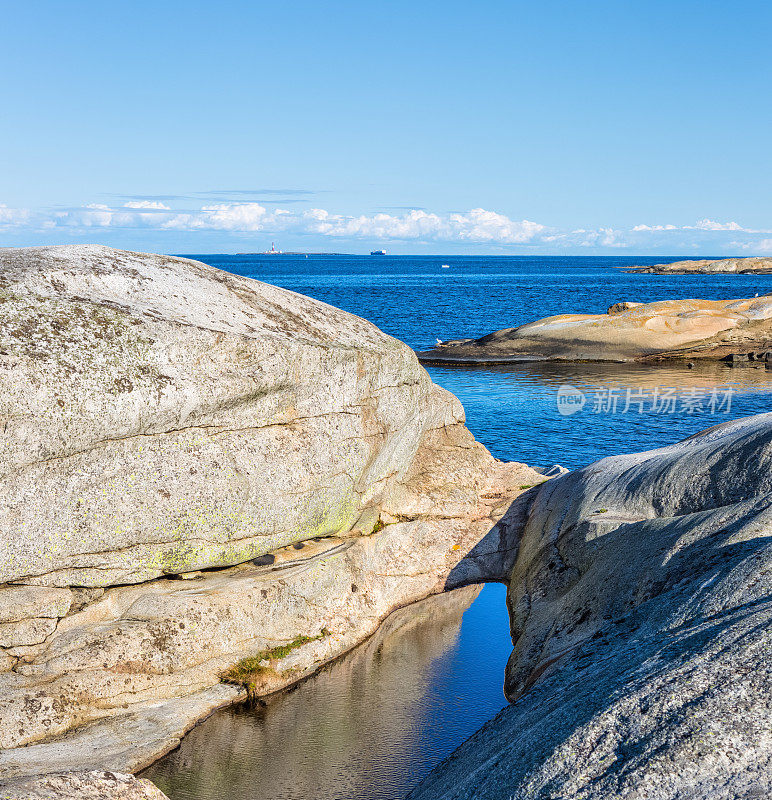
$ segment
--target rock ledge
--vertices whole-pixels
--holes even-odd
[[[454,340],[417,354],[422,363],[446,365],[492,364],[525,361],[588,361],[645,362],[669,359],[722,358],[735,354],[772,350],[772,297],[718,301],[700,300],[672,300],[649,303],[619,302],[610,307],[607,314],[562,314],[491,333],[478,339]]]

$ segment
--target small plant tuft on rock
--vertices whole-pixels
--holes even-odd
[[[275,671],[269,664],[263,663],[282,659],[288,655],[294,650],[306,644],[317,641],[330,635],[330,630],[324,627],[318,636],[312,637],[301,635],[290,642],[269,649],[263,650],[236,663],[220,676],[221,682],[241,686],[247,689],[249,695],[254,696],[258,687],[259,678]]]

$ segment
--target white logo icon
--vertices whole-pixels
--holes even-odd
[[[564,416],[570,416],[581,410],[586,405],[586,397],[583,392],[573,386],[564,384],[559,387],[556,400],[558,413]]]

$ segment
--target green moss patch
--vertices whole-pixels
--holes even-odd
[[[533,484],[523,484],[519,486],[520,491],[521,490],[526,490],[540,485],[550,479],[544,479],[542,480],[537,482]]]
[[[232,666],[220,677],[223,683],[243,686],[250,694],[254,694],[260,682],[260,678],[264,677],[266,673],[275,672],[270,663],[284,658],[296,649],[306,644],[320,640],[330,635],[330,631],[323,627],[320,634],[314,637],[300,635],[290,642],[265,650],[260,651],[254,655],[243,659]]]

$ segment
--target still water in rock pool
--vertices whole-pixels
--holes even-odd
[[[143,773],[175,800],[398,800],[442,758],[503,707],[503,672],[511,647],[503,586],[491,584],[483,587],[470,587],[425,600],[392,614],[374,637],[293,690],[270,699],[265,706],[242,706],[219,711],[189,734],[178,749]]]
[[[503,671],[511,648],[503,586],[487,585],[429,599],[393,615],[373,639],[288,693],[270,699],[266,706],[221,710],[191,732],[179,748],[144,773],[175,800],[396,800],[503,706]],[[651,276],[624,274],[617,267],[667,259],[563,258],[196,256],[214,266],[298,291],[363,316],[417,349],[427,349],[436,339],[475,336],[556,313],[604,311],[614,301],[694,297],[718,299],[772,293],[772,276]],[[557,462],[573,469],[608,455],[658,447],[729,419],[772,410],[771,372],[755,364],[733,369],[720,364],[685,367],[600,364],[527,364],[495,368],[452,369],[429,367],[431,378],[461,398],[470,430],[498,457],[543,466]],[[557,397],[568,389],[582,402],[561,414]]]

